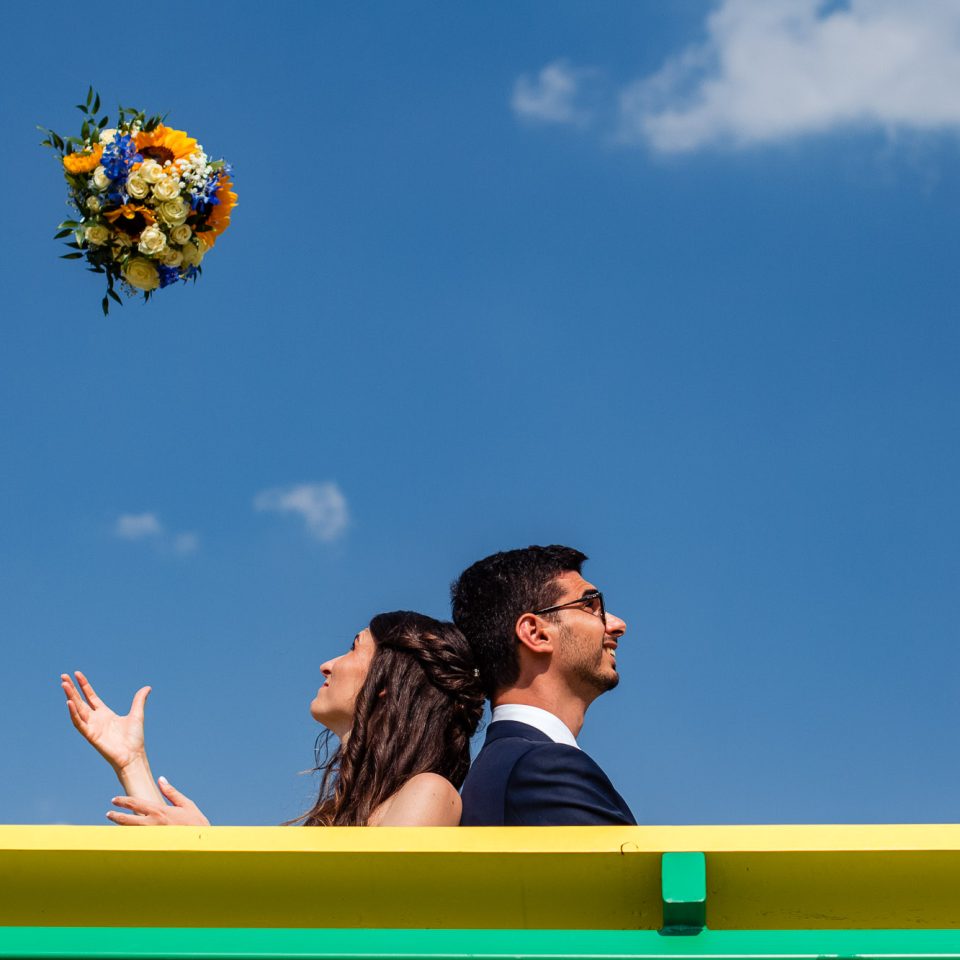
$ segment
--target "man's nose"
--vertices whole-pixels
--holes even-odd
[[[614,614],[607,612],[605,616],[605,634],[617,638],[621,637],[626,631],[626,623]]]

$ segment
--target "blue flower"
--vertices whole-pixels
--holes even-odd
[[[134,163],[142,162],[142,156],[136,152],[136,147],[133,139],[128,133],[117,137],[104,149],[101,161],[107,176],[117,185],[122,185],[126,183],[130,169]]]
[[[220,204],[216,192],[220,184],[221,173],[217,171],[205,180],[201,187],[191,193],[191,207],[202,214],[207,213],[212,206]]]
[[[179,268],[162,265],[158,265],[159,285],[161,289],[176,282],[180,277]]]

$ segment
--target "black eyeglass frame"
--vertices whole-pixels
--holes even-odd
[[[606,623],[606,614],[603,593],[598,590],[592,590],[585,593],[579,598],[538,610],[530,611],[533,615],[538,616],[559,611],[568,608],[598,600],[600,608],[599,617],[605,626]],[[597,615],[584,606],[584,611],[589,613],[594,616]]]

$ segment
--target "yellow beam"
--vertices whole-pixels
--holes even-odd
[[[713,929],[960,928],[955,892],[960,889],[960,825],[373,829],[341,828],[153,828],[0,826],[0,925],[117,926],[656,929],[661,925],[660,854],[674,851],[703,851],[707,862],[707,923]]]

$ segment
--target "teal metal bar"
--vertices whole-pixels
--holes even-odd
[[[706,866],[705,855],[701,852],[663,853],[661,860],[661,884],[663,908],[663,934],[688,935],[698,933],[706,924]]]
[[[703,931],[687,936],[668,936],[652,931],[484,930],[189,928],[0,927],[0,958],[81,958],[85,960],[276,960],[490,960],[660,960],[816,960],[824,957],[872,960],[960,960],[960,930],[855,930]]]

